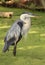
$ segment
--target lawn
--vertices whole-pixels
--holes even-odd
[[[41,12],[40,10],[40,12],[36,11],[32,11],[25,9],[11,8],[0,7],[0,11],[5,11],[3,12],[8,11],[13,11],[14,13],[13,17],[11,18],[0,18],[0,65],[45,65],[45,12]],[[14,58],[12,51],[13,53],[13,48],[11,45],[9,53],[8,51],[5,53],[2,52],[2,51],[4,44],[4,38],[6,34],[7,31],[16,19],[18,19],[20,14],[24,12],[24,11],[28,11],[33,13],[41,17],[35,18],[30,18],[32,19],[32,23],[30,31],[28,33],[27,37],[23,37],[21,41],[18,43],[17,48],[17,54]]]

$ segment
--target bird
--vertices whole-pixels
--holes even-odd
[[[13,53],[14,56],[16,56],[16,50],[17,44],[22,38],[29,30],[31,27],[31,18],[29,17],[35,17],[32,13],[28,12],[21,14],[18,20],[16,20],[7,32],[5,38],[4,39],[4,43],[5,43],[3,48],[3,52],[5,52],[10,49],[9,48],[12,44],[14,46]]]

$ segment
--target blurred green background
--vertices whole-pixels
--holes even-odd
[[[14,13],[12,17],[13,18],[2,18],[4,17],[0,18],[0,65],[45,65],[45,12],[39,11],[32,10],[34,11],[26,9],[21,8],[23,9],[19,8],[14,8],[2,7],[1,5],[0,10],[2,12],[10,12],[10,11]],[[2,51],[4,44],[4,38],[6,34],[6,33],[10,27],[15,21],[15,20],[19,19],[20,14],[21,14],[26,11],[30,12],[35,13],[33,14],[40,16],[37,18],[31,18],[32,23],[31,28],[28,33],[27,37],[25,38],[23,37],[21,41],[18,43],[17,48],[17,55],[14,57],[12,53],[13,51],[13,46],[10,47],[10,51],[8,53],[8,51],[5,53],[2,52]]]

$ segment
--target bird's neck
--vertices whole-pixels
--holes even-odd
[[[28,25],[30,25],[31,21],[30,19],[26,20],[25,19],[25,23]]]
[[[25,35],[29,30],[31,25],[31,21],[30,20],[26,20],[24,25],[23,26],[22,31],[22,35]]]

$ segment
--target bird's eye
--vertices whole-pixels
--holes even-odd
[[[23,19],[28,19],[26,17]]]

